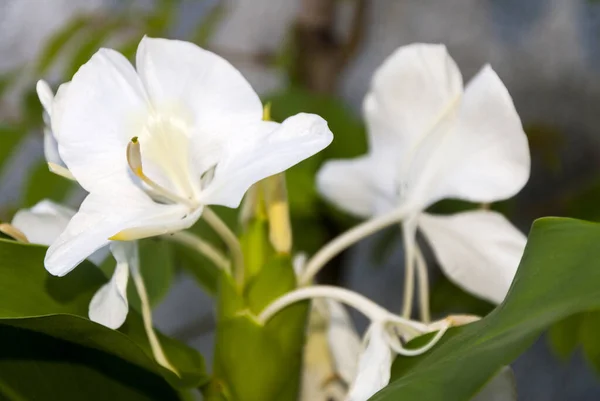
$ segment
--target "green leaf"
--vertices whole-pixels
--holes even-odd
[[[64,277],[55,277],[48,274],[43,266],[45,247],[0,240],[0,280],[3,284],[3,290],[0,294],[0,324],[8,325],[41,333],[79,345],[91,348],[112,355],[162,377],[172,385],[181,388],[199,386],[207,380],[202,357],[194,350],[174,340],[159,334],[161,343],[170,361],[181,372],[181,378],[163,368],[154,361],[140,315],[134,310],[130,310],[125,324],[117,331],[106,328],[87,319],[89,302],[99,287],[105,283],[106,279],[100,269],[86,261]],[[5,344],[1,349],[11,346]]]
[[[278,256],[262,268],[254,280],[247,285],[245,297],[239,293],[234,282],[227,276],[222,276],[218,306],[219,310],[214,368],[215,376],[206,392],[207,400],[269,401],[290,400],[296,399],[298,395],[305,327],[308,308],[306,303],[299,303],[287,308],[275,316],[264,327],[257,322],[252,311],[257,312],[273,300],[296,287],[295,275],[289,257]]]
[[[0,356],[0,399],[17,401],[54,399],[64,401],[104,401],[109,399],[135,401],[179,400],[178,395],[163,378],[112,355],[92,348],[81,346],[27,329],[0,324],[0,343],[11,345],[3,347]]]
[[[59,202],[64,201],[69,193],[75,186],[74,182],[52,173],[49,171],[47,162],[44,160],[38,163],[33,169],[27,181],[25,192],[25,207],[31,207],[43,199],[50,199]]]
[[[422,356],[411,358],[397,358],[394,364],[391,384],[370,399],[375,400],[392,400],[396,401],[422,399],[430,401],[469,401],[501,367],[509,364],[535,341],[543,331],[552,324],[573,314],[600,308],[600,247],[600,225],[571,219],[543,218],[534,223],[524,255],[510,290],[504,302],[482,320],[469,325],[449,330],[437,346]],[[423,343],[424,337],[416,339],[413,343]]]

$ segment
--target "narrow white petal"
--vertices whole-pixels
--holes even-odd
[[[444,127],[432,133],[426,140],[415,159],[414,164],[421,162],[421,165],[413,165],[408,181],[412,196],[420,199],[420,203],[426,206],[444,198],[457,198],[475,202],[491,202],[505,199],[514,196],[528,181],[530,169],[530,159],[528,141],[510,95],[498,76],[490,67],[486,66],[469,84],[457,110],[455,118]]]
[[[131,185],[126,157],[126,148],[131,138],[136,135],[140,121],[145,119],[148,108],[145,91],[134,69],[124,56],[113,50],[101,49],[85,64],[79,70],[68,85],[68,91],[61,87],[54,101],[52,112],[52,129],[59,142],[59,151],[63,161],[80,184],[89,192],[100,191],[112,191],[120,186]]]
[[[136,247],[136,243],[131,242],[129,243],[115,243],[111,244],[111,250],[117,262],[113,275],[109,282],[100,288],[93,297],[89,306],[89,319],[112,329],[117,329],[125,322],[128,312],[127,285],[129,274],[130,265],[137,262]]]
[[[66,169],[63,165],[63,163],[58,150],[58,144],[51,130],[47,126],[44,130],[44,153],[46,161],[51,164],[60,167],[58,168]]]
[[[414,44],[401,47],[388,57],[374,74],[371,91],[365,99],[364,110],[369,130],[371,145],[375,152],[392,150],[396,152],[395,157],[400,163],[411,151],[411,147],[434,126],[437,121],[462,92],[463,86],[461,74],[455,62],[449,55],[445,46],[432,44]]]
[[[347,397],[347,401],[366,401],[389,383],[391,373],[390,371],[393,360],[393,354],[385,339],[384,330],[379,324],[373,324],[370,329],[370,334],[367,346],[360,357],[357,374],[351,386]]]
[[[510,367],[507,366],[502,368],[498,374],[471,400],[474,401],[516,401],[517,399],[516,383],[513,371]]]
[[[419,219],[419,226],[430,243],[442,269],[451,280],[470,293],[495,303],[502,302],[513,280],[526,244],[526,237],[507,220],[503,215],[491,211],[477,210],[446,216],[422,214]]]
[[[317,186],[319,193],[339,208],[359,217],[370,217],[391,208],[397,203],[394,191],[394,181],[383,171],[389,171],[395,168],[388,165],[387,169],[379,167],[382,161],[386,160],[369,155],[349,160],[335,160],[326,162],[319,171],[317,177]]]
[[[343,305],[336,301],[332,300],[326,300],[327,305],[329,312],[329,324],[327,334],[330,349],[336,373],[347,383],[351,383],[357,373],[357,368],[359,356],[361,352],[361,342],[350,317]]]
[[[29,209],[22,209],[17,212],[13,218],[11,224],[24,233],[30,242],[48,246],[53,243],[67,226],[75,211],[55,203],[49,200],[42,200],[33,207]]]
[[[331,143],[333,136],[326,123],[321,117],[311,114],[301,113],[287,119],[281,124],[262,122],[251,132],[246,132],[246,137],[232,142],[225,151],[222,159],[216,167],[214,178],[203,193],[203,200],[205,204],[216,204],[231,207],[238,207],[244,194],[251,185],[262,179],[285,170],[320,151]]]
[[[51,115],[52,105],[54,98],[54,94],[47,82],[43,80],[39,80],[36,85],[36,90],[40,101],[43,107],[45,112],[49,115]]]
[[[234,138],[245,136],[244,127],[250,123],[256,123],[262,119],[262,103],[250,85],[235,67],[219,56],[192,43],[175,40],[145,38],[141,41],[137,53],[136,67],[155,109],[174,109],[183,115],[191,115],[191,143],[198,170],[204,172],[218,161],[225,145]]]
[[[124,191],[117,194],[109,194],[101,195],[93,193],[87,196],[77,213],[71,220],[66,228],[48,250],[45,260],[46,269],[53,275],[63,276],[96,251],[110,242],[110,238],[122,232],[135,229],[138,236],[125,239],[132,239],[172,232],[181,229],[182,221],[186,222],[183,227],[190,227],[194,221],[186,218],[191,214],[187,208],[180,205],[166,205],[158,204],[149,199],[141,190],[135,188],[130,191]],[[143,229],[145,236],[138,235]]]

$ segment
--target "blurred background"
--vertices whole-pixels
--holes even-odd
[[[223,56],[239,68],[265,101],[271,101],[273,118],[279,120],[301,111],[316,112],[328,120],[336,140],[327,150],[287,172],[296,251],[313,253],[325,242],[357,222],[321,201],[314,189],[314,175],[321,163],[328,158],[353,157],[367,151],[360,106],[375,69],[399,46],[415,42],[445,43],[468,81],[485,63],[490,63],[504,81],[514,99],[529,138],[533,162],[531,180],[515,199],[491,206],[503,212],[526,233],[535,217],[554,215],[600,221],[600,2],[587,0],[199,0],[0,0],[0,221],[10,220],[14,211],[47,197],[76,207],[84,195],[77,187],[49,173],[43,159],[41,107],[35,94],[35,81],[43,77],[54,87],[67,80],[100,47],[115,47],[131,59],[142,35],[190,40]],[[600,400],[600,343],[597,339],[600,314],[587,312],[555,326],[514,364],[520,401]],[[367,239],[329,264],[319,280],[353,288],[394,311],[400,308],[402,296],[402,251],[399,230],[393,229]],[[178,258],[172,289],[164,293],[155,310],[157,325],[167,333],[191,343],[210,359],[213,337],[211,294],[215,279],[185,268],[199,261],[185,255]],[[485,315],[492,306],[468,296],[442,277],[429,252],[428,259],[433,291],[432,308],[436,317],[459,311]],[[433,207],[437,213],[453,212],[471,205],[448,200]],[[235,224],[236,211],[219,210],[223,217]],[[203,227],[197,227],[198,233],[208,235]],[[359,328],[366,323],[356,316]]]

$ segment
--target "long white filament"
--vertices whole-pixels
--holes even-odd
[[[415,230],[403,226],[403,236],[404,248],[405,262],[404,266],[405,270],[404,291],[403,300],[402,316],[405,318],[410,318],[412,312],[412,308],[414,295],[414,288],[415,274],[414,270],[416,238],[415,237]]]
[[[403,219],[410,208],[404,207],[395,210],[389,213],[366,221],[345,232],[331,241],[317,252],[307,263],[304,271],[299,278],[299,285],[302,286],[308,285],[321,268],[339,253],[360,240],[384,228],[397,223]]]
[[[172,234],[163,235],[162,237],[166,239],[186,246],[197,251],[215,264],[218,268],[231,274],[231,269],[229,261],[222,253],[211,244],[196,235],[186,231],[180,231]]]
[[[415,248],[417,278],[419,289],[419,302],[420,320],[425,323],[429,323],[431,319],[430,313],[429,296],[429,284],[427,263],[420,248],[417,244]]]
[[[161,346],[153,327],[151,310],[146,288],[137,263],[133,263],[130,267],[131,272],[137,292],[140,298],[142,310],[142,314],[144,326],[155,360],[162,366],[170,370],[179,376],[179,374],[175,367],[169,362]]]
[[[235,234],[230,229],[221,219],[218,215],[209,208],[205,207],[202,214],[202,217],[221,238],[228,248],[229,248],[233,262],[234,268],[233,273],[237,283],[242,285],[244,278],[244,258],[240,243]]]

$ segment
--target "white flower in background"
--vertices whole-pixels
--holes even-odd
[[[400,209],[405,211],[403,222],[407,271],[411,270],[418,253],[415,236],[418,226],[430,243],[443,271],[455,282],[469,292],[496,303],[503,301],[515,273],[527,239],[501,215],[492,211],[478,210],[444,216],[423,213],[427,207],[442,199],[453,198],[482,203],[499,201],[513,196],[524,186],[529,177],[530,159],[527,139],[509,93],[491,66],[485,66],[464,89],[460,71],[443,45],[415,44],[398,49],[375,73],[370,91],[363,102],[369,134],[369,154],[355,159],[328,162],[318,174],[319,191],[333,203],[353,214],[365,218]]]
[[[120,327],[125,321],[128,311],[128,304],[126,291],[130,268],[134,268],[137,263],[137,247],[134,242],[128,243],[114,242],[110,248],[117,262],[116,268],[110,281],[98,290],[91,301],[89,309],[89,316],[91,320],[114,329]],[[23,233],[28,242],[49,246],[58,238],[76,212],[71,209],[55,203],[49,200],[42,200],[30,209],[22,209],[17,212],[12,220],[11,225]],[[98,265],[102,263],[108,255],[108,247],[103,247],[87,258]]]
[[[325,121],[316,115],[299,114],[279,123],[262,121],[263,110],[259,98],[239,72],[222,58],[191,43],[172,40],[144,38],[138,48],[135,68],[118,52],[102,48],[73,77],[66,91],[63,85],[49,108],[52,129],[57,139],[60,158],[73,176],[89,194],[65,230],[48,250],[45,263],[49,273],[61,276],[69,272],[82,260],[112,240],[131,240],[178,231],[189,227],[197,221],[206,205],[237,207],[246,190],[257,181],[286,169],[326,147],[333,139]]]

